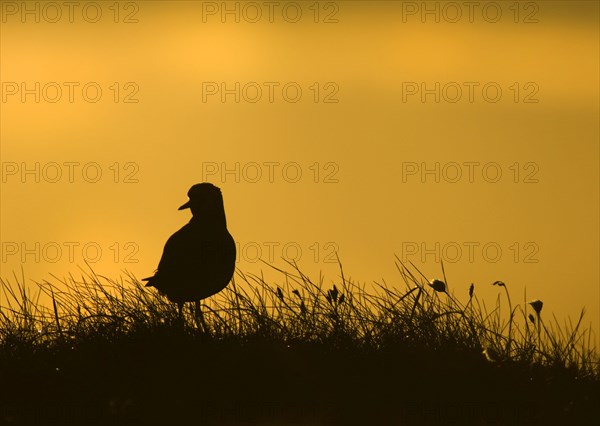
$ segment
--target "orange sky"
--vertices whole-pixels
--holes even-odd
[[[34,280],[77,273],[87,259],[96,272],[115,277],[127,269],[140,278],[153,273],[167,237],[189,220],[189,211],[177,211],[192,184],[206,180],[222,187],[230,231],[239,244],[239,269],[258,273],[257,256],[282,266],[281,256],[294,257],[309,275],[325,274],[327,283],[337,278],[338,266],[330,261],[336,248],[347,275],[366,283],[384,280],[390,285],[401,285],[393,256],[412,261],[432,278],[441,274],[438,257],[444,257],[450,288],[464,296],[471,281],[492,305],[498,289],[489,285],[496,280],[507,282],[515,299],[538,298],[559,317],[576,316],[584,305],[596,331],[599,325],[598,2],[478,2],[471,11],[460,2],[423,2],[277,2],[271,7],[263,2],[228,2],[224,12],[222,2],[119,2],[77,2],[72,10],[58,2],[2,2],[1,31],[1,148],[1,277],[24,274]]]

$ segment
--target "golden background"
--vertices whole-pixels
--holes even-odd
[[[206,180],[222,188],[230,231],[239,244],[238,267],[245,272],[269,274],[274,284],[281,279],[256,258],[285,267],[282,257],[297,259],[302,270],[317,279],[322,271],[326,285],[339,278],[336,248],[346,276],[369,285],[374,281],[404,286],[394,264],[394,255],[413,262],[430,278],[442,276],[438,256],[443,257],[450,290],[465,298],[471,282],[490,307],[499,293],[492,281],[503,280],[516,300],[539,298],[561,321],[567,316],[576,317],[583,306],[595,331],[599,325],[599,191],[598,2],[476,2],[471,16],[462,2],[275,2],[272,16],[266,2],[76,2],[72,15],[63,2],[2,2],[1,34],[1,204],[2,278],[13,280],[23,272],[27,281],[81,274],[80,267],[115,279],[127,269],[140,278],[153,274],[167,237],[189,220],[189,211],[177,212],[192,184]],[[481,91],[484,85],[501,87],[502,97],[493,103]],[[205,91],[223,84],[232,92],[223,99]],[[422,84],[440,96],[406,93]],[[303,94],[297,102],[288,101],[298,86]],[[424,168],[433,169],[439,163],[439,174],[419,174]],[[477,163],[470,183],[467,162]],[[457,163],[463,176],[453,182]],[[95,87],[103,91],[94,103]],[[497,168],[503,175],[492,184]],[[275,88],[269,101],[268,86]],[[468,86],[475,87],[470,101]]]

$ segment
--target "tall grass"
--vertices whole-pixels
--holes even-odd
[[[435,349],[462,348],[479,352],[491,362],[515,362],[572,369],[581,377],[598,377],[598,356],[592,342],[593,334],[590,328],[582,329],[584,310],[574,324],[570,319],[562,325],[555,316],[547,324],[541,311],[536,321],[536,311],[528,304],[512,306],[507,284],[498,281],[492,284],[503,288],[509,313],[504,313],[500,294],[492,310],[479,300],[475,287],[462,289],[466,302],[448,291],[445,280],[429,280],[417,269],[398,262],[397,266],[404,283],[404,289],[375,283],[375,290],[366,290],[364,286],[346,279],[342,270],[338,283],[326,286],[322,276],[315,282],[291,262],[287,271],[267,265],[281,273],[281,282],[269,284],[260,276],[238,272],[232,283],[222,292],[203,304],[207,330],[203,331],[216,339],[227,337],[246,338],[261,337],[284,342],[317,342],[377,349],[393,344]],[[33,291],[15,276],[13,280],[0,279],[0,342],[4,348],[14,345],[47,346],[65,339],[113,339],[139,329],[147,330],[180,324],[175,305],[145,286],[135,277],[129,274],[117,280],[98,275],[92,271],[77,279],[73,277],[35,283]],[[184,329],[189,333],[198,332],[191,308],[184,310]]]
[[[185,308],[182,320],[178,315],[176,306],[129,274],[115,280],[90,271],[77,278],[72,276],[35,283],[31,290],[23,277],[0,279],[0,367],[0,375],[11,376],[3,368],[21,357],[29,359],[39,353],[52,353],[53,359],[60,359],[80,348],[101,347],[120,348],[126,341],[128,346],[169,337],[168,344],[183,350],[186,341],[201,342],[201,348],[221,346],[220,355],[233,348],[252,347],[269,352],[271,347],[294,348],[319,347],[345,357],[373,356],[372,360],[399,360],[405,377],[414,369],[416,384],[426,376],[424,364],[441,374],[447,374],[447,369],[457,367],[476,376],[482,371],[518,372],[519,380],[526,381],[536,377],[551,381],[567,377],[569,381],[591,383],[598,389],[599,365],[591,329],[583,327],[583,310],[577,321],[561,324],[554,316],[550,321],[538,302],[513,305],[508,284],[498,281],[492,284],[499,288],[498,298],[490,309],[478,296],[478,289],[473,286],[449,290],[442,265],[443,279],[430,280],[415,267],[398,261],[397,266],[403,285],[375,283],[372,289],[346,278],[340,263],[340,276],[335,284],[325,284],[323,276],[315,280],[306,275],[292,262],[284,270],[268,265],[279,273],[279,280],[269,283],[261,276],[237,272],[232,282],[225,290],[203,303],[204,327],[199,327],[191,306]],[[333,366],[321,366],[316,369],[334,376]],[[352,369],[356,364],[340,362],[340,368]],[[380,358],[382,353],[393,354],[388,358]],[[323,362],[330,359],[318,352]],[[438,359],[442,366],[436,370]]]

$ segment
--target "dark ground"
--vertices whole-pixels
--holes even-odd
[[[516,364],[496,364],[488,362],[480,353],[459,350],[440,353],[393,344],[382,350],[362,349],[342,342],[302,343],[273,342],[263,338],[219,340],[200,335],[174,333],[172,328],[161,333],[129,335],[113,341],[79,341],[76,346],[67,342],[51,348],[28,348],[21,344],[12,349],[9,343],[0,348],[0,425],[347,425],[595,425],[600,417],[600,382],[578,378],[563,368],[540,367],[536,370]]]

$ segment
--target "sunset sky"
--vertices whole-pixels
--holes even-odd
[[[385,282],[391,286],[404,285],[394,265],[395,258],[413,262],[428,278],[440,277],[442,258],[450,290],[465,299],[470,283],[490,307],[499,293],[490,283],[504,280],[516,302],[541,298],[545,313],[575,318],[585,306],[588,323],[599,331],[599,7],[596,1],[474,2],[472,9],[461,2],[202,2],[198,1],[98,2],[2,2],[0,69],[1,92],[0,131],[1,178],[0,201],[1,278],[12,280],[23,272],[29,282],[81,274],[81,268],[115,278],[129,271],[140,278],[153,274],[167,238],[190,219],[190,210],[178,211],[191,185],[208,180],[222,189],[230,232],[238,243],[238,269],[247,273],[265,273],[275,283],[282,278],[257,261],[258,257],[284,268],[282,257],[296,260],[304,272],[329,284],[339,278],[338,253],[346,276],[362,283]]]

